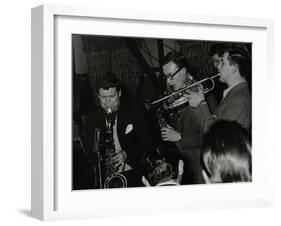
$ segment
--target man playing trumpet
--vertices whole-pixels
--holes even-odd
[[[200,147],[203,136],[203,125],[200,115],[200,110],[186,105],[184,107],[180,108],[175,116],[175,124],[173,127],[168,124],[161,128],[161,132],[162,140],[165,141],[174,143],[178,148],[181,156],[184,162],[184,172],[182,180],[182,184],[193,184],[202,183],[200,160]],[[185,57],[177,52],[171,52],[165,56],[163,63],[163,72],[166,78],[167,86],[173,92],[177,91],[189,85],[195,81],[188,71],[189,69]],[[182,97],[174,101],[173,105],[175,106],[179,103],[184,101]]]
[[[246,78],[251,75],[251,63],[247,56],[239,49],[235,48],[230,48],[223,51],[222,59],[222,63],[218,66],[218,70],[220,74],[220,82],[227,84],[227,89],[224,91],[222,100],[212,115],[205,101],[205,96],[203,92],[199,90],[199,92],[194,92],[190,90],[187,90],[187,94],[184,95],[189,101],[190,106],[202,109],[204,124],[204,130],[207,131],[210,126],[215,120],[222,119],[231,121],[235,121],[242,125],[245,128],[249,130],[251,127],[251,96]]]

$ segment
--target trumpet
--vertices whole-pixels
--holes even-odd
[[[176,91],[172,93],[154,101],[149,104],[149,107],[154,106],[161,103],[163,104],[163,106],[166,110],[173,109],[180,106],[184,104],[188,101],[187,99],[183,97],[183,95],[186,91],[195,87],[199,87],[199,86],[203,87],[203,93],[205,94],[211,91],[215,88],[215,84],[214,79],[219,76],[220,76],[220,73],[219,73],[210,77],[203,79]],[[208,82],[211,83],[211,86],[205,88],[202,84],[207,82],[208,84]],[[167,101],[169,102],[169,99],[173,99],[173,103],[166,103]],[[182,98],[182,99],[178,101],[178,98]],[[175,100],[177,100],[176,103],[175,102],[174,104]]]

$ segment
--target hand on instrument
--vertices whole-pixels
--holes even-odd
[[[168,124],[167,127],[165,127],[161,128],[161,135],[163,140],[165,141],[176,142],[180,141],[181,137],[180,133],[170,126]]]
[[[197,91],[199,92],[194,92],[190,90],[186,90],[186,94],[185,95],[186,97],[189,101],[190,106],[196,108],[203,102],[205,101],[205,97],[203,91],[201,90]]]
[[[126,152],[122,150],[121,150],[117,152],[112,159],[112,161],[115,167],[118,168],[124,164],[126,162],[127,156]]]
[[[174,101],[172,104],[174,106],[178,106],[182,104],[187,102],[188,101],[189,101],[187,94],[182,94],[184,95]]]

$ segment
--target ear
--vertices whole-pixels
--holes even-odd
[[[119,94],[119,97],[121,97],[122,91],[120,88],[119,92],[118,96]]]
[[[235,73],[239,71],[239,66],[235,64],[233,65],[232,66],[232,73]]]
[[[202,172],[203,178],[206,184],[210,184],[211,182],[205,171],[206,170],[202,170]]]
[[[146,178],[143,176],[142,175],[142,180],[143,184],[147,187],[151,186],[150,185]]]
[[[178,172],[179,176],[182,176],[183,174],[184,168],[184,164],[183,160],[179,160],[178,167]]]

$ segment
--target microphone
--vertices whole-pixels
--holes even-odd
[[[99,152],[100,137],[100,129],[99,128],[95,128],[95,132],[94,143],[94,152]]]
[[[102,179],[101,162],[101,155],[99,151],[100,137],[100,130],[99,128],[95,128],[95,132],[94,145],[94,152],[96,153],[97,159],[97,174],[98,178],[96,178],[96,182],[98,183],[98,187],[101,188],[102,188]]]

